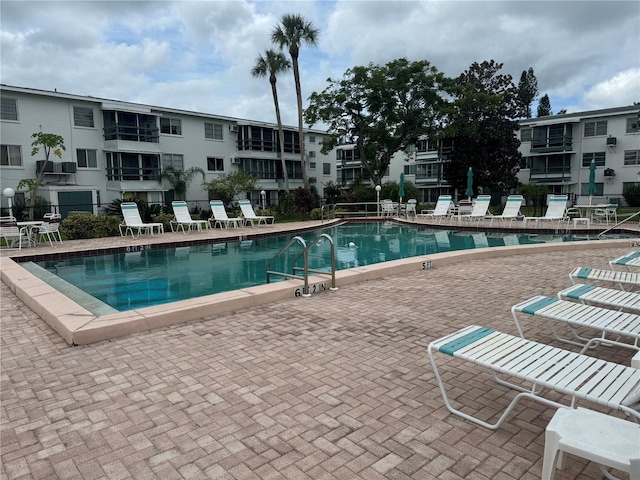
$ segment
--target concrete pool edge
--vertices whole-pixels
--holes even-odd
[[[295,290],[303,286],[303,280],[290,280],[160,305],[100,316],[96,316],[23,268],[20,264],[7,257],[1,257],[0,278],[20,299],[63,338],[69,345],[84,345],[132,334],[215,316],[220,314],[292,298]],[[628,239],[598,240],[485,248],[438,253],[349,269],[336,271],[336,284],[338,288],[351,284],[424,269],[424,262],[430,262],[430,268],[467,261],[533,253],[565,251],[584,249],[619,248],[624,245],[634,247],[635,241]],[[330,287],[328,277],[318,276],[309,278],[309,284],[324,282]],[[332,295],[336,292],[326,291],[318,295]]]

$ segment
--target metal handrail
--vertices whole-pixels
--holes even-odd
[[[266,266],[266,282],[270,284],[270,274],[279,275],[286,278],[294,278],[299,280],[300,276],[296,275],[292,269],[292,274],[282,272],[272,271],[270,269],[271,263],[292,245],[296,242],[301,243],[303,248],[302,255],[303,253],[303,267],[304,275],[303,273],[304,285],[303,296],[308,296],[308,275],[307,273],[308,267],[307,248],[305,240],[299,236],[295,236],[269,260]]]
[[[331,281],[331,285],[330,290],[337,290],[335,279],[335,245],[333,240],[331,236],[325,233],[323,233],[312,242],[305,248],[306,252],[315,245],[319,243],[324,239],[327,239],[330,243],[330,255],[331,265],[330,269]],[[308,272],[310,272],[324,275],[328,272],[321,270],[307,268],[306,269],[306,274],[308,277]],[[294,267],[297,261],[303,253],[302,251],[293,261],[293,266],[292,268],[294,272],[301,269],[299,267]]]
[[[598,239],[619,226],[626,222],[632,218],[640,215],[640,211],[637,212],[629,216],[615,225],[609,228],[608,228],[599,234],[597,235]]]

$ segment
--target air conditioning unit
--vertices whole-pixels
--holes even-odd
[[[617,143],[617,138],[615,137],[608,137],[606,140],[606,145],[610,145],[615,146]]]
[[[229,130],[233,132],[238,132],[239,130],[239,126],[237,125],[229,125]]]
[[[231,158],[231,164],[234,164],[239,165],[241,163],[240,158]]]
[[[612,169],[610,168],[608,168],[604,170],[604,176],[607,177],[611,177],[615,176],[615,171]]]

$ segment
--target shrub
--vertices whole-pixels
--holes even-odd
[[[162,223],[165,232],[170,232],[171,230],[170,225],[170,221],[174,219],[174,215],[173,214],[163,213],[158,213],[160,214],[156,214],[152,215],[152,222],[155,223]]]
[[[69,240],[78,239],[83,239],[100,238],[120,235],[118,225],[122,222],[122,217],[110,216],[101,216],[82,214],[74,214],[64,219],[59,227],[61,231]]]
[[[634,186],[629,186],[623,190],[623,196],[627,204],[631,207],[640,207],[640,185],[632,185]]]
[[[310,220],[321,220],[322,218],[322,212],[321,208],[314,208],[310,213]]]

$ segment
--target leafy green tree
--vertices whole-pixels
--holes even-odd
[[[63,137],[59,135],[49,133],[37,132],[30,135],[33,138],[31,156],[36,156],[42,147],[45,155],[44,163],[41,169],[37,174],[35,179],[31,178],[21,180],[18,184],[18,189],[25,188],[29,194],[29,219],[33,220],[38,188],[43,184],[44,173],[46,171],[50,155],[52,153],[59,158],[62,159],[62,151],[66,150]]]
[[[243,171],[237,171],[224,174],[213,180],[204,184],[205,189],[208,190],[209,199],[214,199],[221,200],[226,206],[230,206],[234,200],[241,194],[256,190],[257,178]]]
[[[186,200],[186,193],[189,186],[197,174],[201,175],[204,182],[205,174],[204,170],[198,167],[191,167],[186,170],[180,170],[169,166],[164,169],[161,174],[161,178],[166,179],[170,184],[174,192],[176,200]]]
[[[537,117],[547,116],[552,115],[552,111],[551,107],[550,100],[547,94],[545,94],[540,100],[537,109]]]
[[[284,147],[284,135],[278,98],[277,87],[277,75],[290,69],[292,64],[287,60],[282,52],[277,52],[269,48],[264,54],[259,54],[251,71],[252,76],[257,77],[263,77],[268,76],[271,86],[279,134],[280,154],[286,192],[289,192],[289,186]]]
[[[312,23],[299,14],[286,14],[281,17],[280,24],[274,28],[271,37],[274,44],[278,45],[280,49],[287,48],[291,57],[296,91],[298,114],[298,128],[300,151],[301,164],[303,177],[304,187],[308,189],[309,185],[304,146],[303,114],[301,84],[298,63],[300,47],[304,43],[310,46],[315,46],[317,42],[319,34],[319,30],[314,27]]]
[[[440,95],[445,77],[426,61],[411,62],[402,57],[383,66],[371,64],[348,69],[341,80],[328,79],[329,86],[320,93],[313,92],[304,117],[309,125],[322,122],[328,125],[329,138],[323,141],[322,152],[326,153],[343,141],[354,144],[359,153],[359,158],[375,185],[380,184],[394,154],[416,144],[420,136],[434,133],[437,126],[441,107],[444,103]]]
[[[446,109],[446,126],[443,134],[447,144],[454,145],[448,157],[449,163],[445,165],[444,176],[448,183],[460,192],[466,191],[468,169],[473,167],[474,187],[488,187],[491,192],[501,193],[506,192],[517,185],[516,175],[522,157],[518,150],[520,143],[516,135],[518,128],[517,120],[520,110],[517,95],[518,91],[510,75],[499,74],[502,65],[491,60],[473,64],[455,80],[450,89],[451,102]]]
[[[538,83],[534,73],[533,68],[530,67],[529,69],[522,72],[519,84],[518,85],[518,99],[523,109],[523,113],[526,118],[531,118],[532,114],[531,105],[537,96],[538,92]]]
[[[303,217],[307,216],[313,207],[314,199],[312,193],[309,189],[303,187],[299,187],[292,192],[293,200],[294,204],[295,204],[299,214]]]
[[[519,191],[525,199],[527,205],[532,205],[534,210],[533,216],[536,216],[539,208],[539,215],[542,215],[542,209],[545,204],[546,194],[549,193],[548,185],[532,183],[528,183],[520,186]]]
[[[332,181],[330,181],[324,184],[323,183],[324,189],[324,193],[326,200],[327,204],[333,204],[339,202],[342,195],[342,189],[340,185]]]

